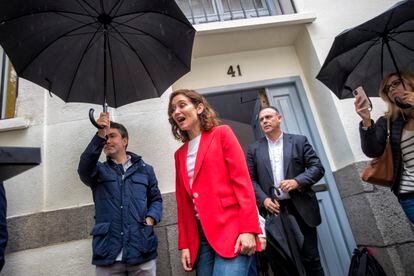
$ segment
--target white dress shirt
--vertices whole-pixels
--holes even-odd
[[[277,199],[281,200],[290,198],[289,194],[279,189],[280,183],[284,178],[284,169],[283,160],[284,162],[283,153],[283,131],[279,138],[274,142],[266,136],[268,143],[268,148],[270,161],[274,180],[274,185],[278,192],[276,195]]]

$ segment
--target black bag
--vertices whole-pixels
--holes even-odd
[[[386,274],[382,267],[365,246],[362,250],[356,249],[354,250],[348,274],[348,276],[386,276]]]

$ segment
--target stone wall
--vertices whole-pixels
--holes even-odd
[[[91,264],[91,240],[89,234],[94,224],[94,209],[93,205],[82,206],[82,207],[58,210],[33,214],[24,216],[8,218],[9,242],[7,247],[6,264],[1,275],[91,275],[95,269]],[[180,264],[180,256],[177,247],[176,203],[174,193],[162,194],[164,210],[162,222],[154,228],[159,240],[157,266],[157,275],[168,276],[185,275]]]
[[[400,276],[405,275],[414,275],[414,227],[406,217],[395,196],[388,188],[377,186],[363,182],[360,178],[360,174],[368,162],[360,162],[348,166],[339,170],[334,173],[335,178],[357,245],[361,247],[369,247],[373,249],[374,255],[384,268],[386,272],[389,276],[396,275]]]

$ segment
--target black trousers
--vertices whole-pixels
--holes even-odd
[[[295,217],[304,237],[304,242],[301,251],[301,259],[305,269],[307,276],[323,276],[324,272],[320,261],[320,257],[318,249],[317,231],[316,227],[311,227],[306,224],[299,213],[297,211],[291,200],[284,200],[280,202],[282,211],[286,207],[290,214]],[[291,266],[293,265],[291,261],[285,258],[281,258],[281,254],[279,250],[273,246],[272,238],[268,236],[269,242],[266,250],[266,254],[274,275],[296,275],[292,271]]]

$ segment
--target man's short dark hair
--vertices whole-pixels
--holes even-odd
[[[265,109],[271,109],[275,111],[276,111],[277,114],[280,114],[279,110],[275,107],[273,106],[268,106],[266,107],[262,107],[259,112],[258,115],[260,115],[261,111]]]
[[[117,129],[119,132],[122,138],[126,138],[129,139],[128,132],[126,128],[121,124],[114,122],[111,121],[110,124],[110,128]]]

